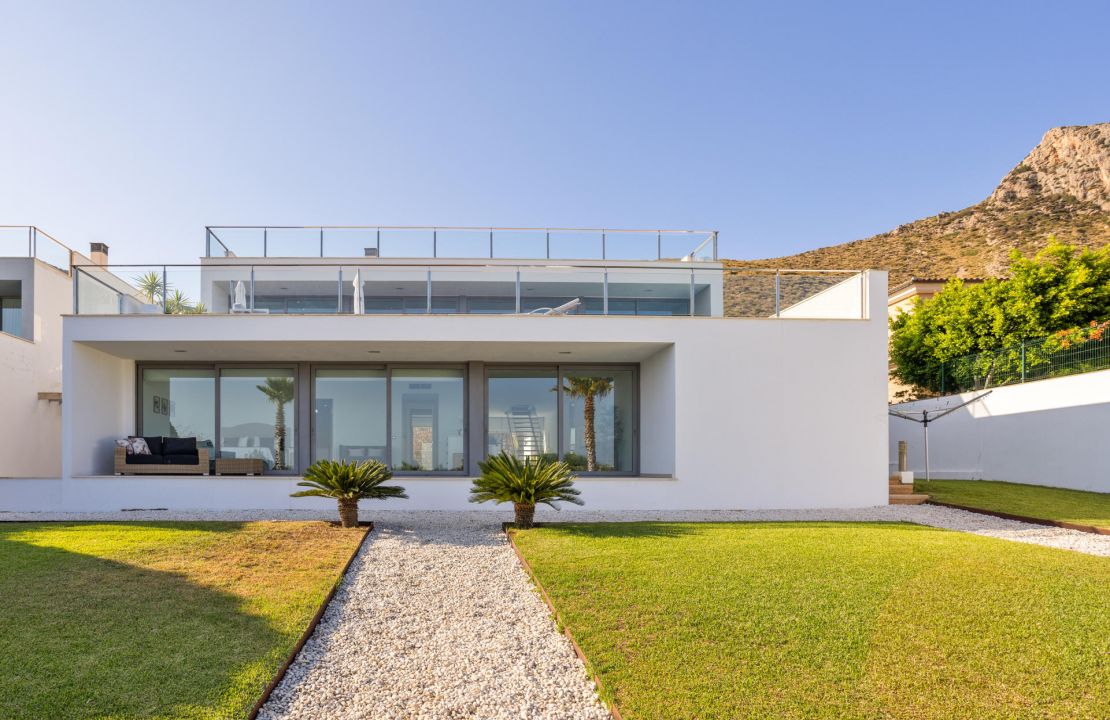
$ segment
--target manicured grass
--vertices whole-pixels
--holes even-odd
[[[626,720],[655,718],[1110,718],[1110,561],[1103,558],[907,524],[859,523],[752,523],[718,524],[629,523],[553,526],[515,533],[517,544]]]
[[[1068,522],[1110,529],[1110,494],[995,481],[933,480],[915,482],[915,491],[928,494],[937,501],[1040,519]]]
[[[0,525],[0,718],[243,718],[295,644],[363,535],[362,531],[343,530],[323,522],[259,523],[18,523]]]

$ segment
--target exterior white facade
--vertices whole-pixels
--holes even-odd
[[[34,227],[7,228],[0,231],[0,298],[5,299],[4,324],[0,329],[0,396],[3,400],[0,415],[0,478],[58,478],[61,470],[62,317],[73,311],[73,283],[69,269],[71,251]],[[88,264],[88,259],[74,253],[77,258]]]
[[[932,478],[996,480],[1110,493],[1110,470],[1099,458],[1110,422],[1110,369],[995,388],[987,396],[929,424],[930,468]],[[920,424],[891,416],[890,421],[890,456],[896,459],[899,440],[908,442],[909,467],[919,479],[924,477],[925,465],[923,432]],[[983,390],[963,394],[899,404],[892,409],[904,411],[943,410],[984,394]]]
[[[623,457],[581,474],[578,483],[588,509],[692,509],[856,507],[887,503],[886,340],[886,273],[857,273],[772,317],[723,318],[723,275],[719,263],[689,259],[638,263],[616,261],[428,260],[386,262],[378,258],[275,259],[230,257],[191,268],[200,280],[191,294],[204,305],[197,313],[165,314],[119,270],[87,268],[77,274],[78,313],[64,319],[62,449],[60,480],[0,484],[0,506],[25,510],[108,511],[126,508],[209,509],[331,508],[328,500],[289,497],[302,471],[325,450],[318,379],[330,371],[380,373],[390,390],[381,413],[392,433],[384,440],[395,466],[395,482],[405,487],[411,499],[387,502],[394,508],[468,509],[469,478],[505,433],[495,426],[493,376],[551,372],[552,404],[543,453],[583,453],[583,434],[572,416],[582,409],[563,384],[572,376],[621,375],[606,400],[613,409],[606,438],[621,437]],[[217,387],[214,455],[252,452],[268,459],[263,476],[183,476],[113,475],[115,440],[141,432],[152,411],[171,416],[168,397],[150,377],[164,370],[196,370]],[[237,410],[223,389],[249,368],[278,368],[296,384],[289,410],[288,468],[271,461],[280,447],[260,448],[237,437],[251,424],[229,419]],[[431,383],[398,381],[413,367],[449,369],[458,378],[465,421],[445,442],[433,441],[448,461],[437,469],[400,460],[420,443],[442,434],[440,414],[456,410],[407,405]],[[570,297],[579,302],[579,314],[527,314]],[[171,411],[189,400],[178,391]],[[333,432],[329,405],[327,435]]]

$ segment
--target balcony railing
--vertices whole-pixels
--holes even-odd
[[[688,230],[637,230],[581,228],[513,228],[366,226],[208,226],[206,230],[206,257],[270,257],[283,258],[304,257],[341,258],[345,257],[534,259],[639,261],[660,260],[717,261],[717,232]]]
[[[856,319],[866,316],[864,275],[856,271],[812,271],[740,269],[673,263],[522,263],[518,264],[452,263],[422,264],[416,263],[369,261],[360,264],[207,262],[197,265],[85,265],[74,268],[74,305],[76,314],[246,314],[558,314],[723,317],[823,317]]]
[[[42,230],[34,226],[0,226],[0,257],[28,257],[38,259],[55,267],[69,274],[71,253],[70,249]]]

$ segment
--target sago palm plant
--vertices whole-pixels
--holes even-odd
[[[579,491],[572,486],[576,475],[566,463],[548,456],[533,456],[523,460],[504,451],[479,463],[481,474],[473,481],[469,501],[476,503],[491,501],[497,503],[512,502],[514,506],[516,527],[523,529],[532,528],[536,504],[542,504],[558,509],[556,502],[567,502],[582,506]]]
[[[337,499],[340,522],[343,528],[357,527],[358,521],[358,502],[362,499],[384,499],[393,498],[408,499],[403,487],[382,485],[392,477],[392,471],[380,461],[368,460],[358,463],[351,461],[345,462],[329,460],[319,460],[311,465],[305,472],[303,481],[296,484],[309,489],[292,493],[291,497],[328,497]]]

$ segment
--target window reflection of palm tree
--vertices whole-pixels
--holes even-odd
[[[597,471],[595,418],[596,414],[596,399],[605,396],[613,390],[614,380],[610,377],[598,377],[576,376],[567,378],[563,389],[565,394],[584,399],[583,411],[584,423],[584,441],[586,452],[587,471]]]
[[[265,384],[256,386],[269,400],[275,404],[274,441],[274,470],[287,469],[285,453],[287,433],[285,423],[285,405],[292,402],[294,393],[294,383],[292,378],[271,377],[266,379]]]

